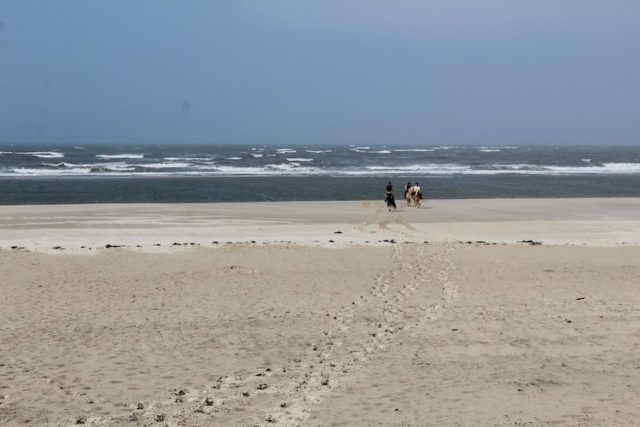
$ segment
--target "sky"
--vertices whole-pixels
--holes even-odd
[[[0,143],[139,144],[203,143],[224,144],[511,144],[640,144],[640,1],[543,0],[423,1],[338,0],[307,1],[121,0],[97,1],[77,0],[1,0],[0,5]]]

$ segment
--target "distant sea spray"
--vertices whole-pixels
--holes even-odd
[[[493,175],[640,175],[640,149],[631,147],[541,147],[491,146],[373,146],[369,145],[335,146],[185,146],[181,145],[167,146],[121,147],[89,145],[85,147],[51,146],[33,146],[28,149],[12,149],[13,147],[0,147],[0,177],[51,177],[70,176],[105,177],[230,176],[336,176],[349,177]]]

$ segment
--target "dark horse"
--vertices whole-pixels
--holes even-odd
[[[395,210],[396,209],[396,205],[394,196],[392,192],[386,192],[384,200],[386,203],[390,211],[392,206]]]

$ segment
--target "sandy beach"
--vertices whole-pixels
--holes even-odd
[[[249,425],[317,426],[620,425],[637,425],[640,418],[640,246],[640,199],[580,199],[434,200],[417,209],[403,207],[390,213],[381,202],[284,202],[272,203],[0,206],[0,425],[186,426]]]

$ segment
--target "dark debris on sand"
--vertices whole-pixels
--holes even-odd
[[[540,245],[543,243],[539,241],[529,240],[522,240],[518,243],[526,244],[534,246],[536,245]]]

